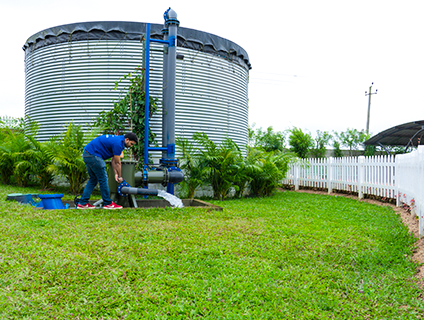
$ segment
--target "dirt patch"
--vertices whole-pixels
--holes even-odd
[[[408,228],[411,233],[417,238],[416,244],[416,248],[414,248],[413,253],[412,259],[420,264],[417,270],[416,276],[420,286],[424,289],[424,237],[419,240],[419,224],[418,219],[412,216],[410,212],[406,209],[402,207],[398,207],[394,204],[382,202],[378,200],[368,199],[361,199],[359,200],[357,196],[345,194],[337,193],[330,193],[323,191],[310,190],[306,189],[302,189],[297,191],[298,192],[310,193],[315,194],[324,194],[328,195],[341,196],[363,202],[365,202],[382,206],[390,206],[394,210],[396,214],[399,214],[403,222]],[[424,293],[420,296],[424,301]]]

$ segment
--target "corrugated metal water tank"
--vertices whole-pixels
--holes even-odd
[[[40,124],[38,140],[43,141],[48,140],[50,136],[62,133],[66,125],[71,121],[88,129],[101,111],[111,109],[119,97],[120,91],[114,90],[115,82],[142,64],[143,56],[143,46],[141,40],[146,28],[146,23],[130,22],[86,22],[55,27],[39,32],[28,39],[23,48],[25,52],[25,114]],[[248,77],[250,66],[248,55],[240,46],[226,39],[205,32],[179,27],[178,31],[177,52],[185,56],[183,60],[177,60],[176,91],[176,136],[190,138],[194,132],[204,132],[217,143],[228,136],[240,146],[247,145],[248,117]],[[155,43],[151,43],[151,66],[150,95],[162,100],[162,73],[163,45]],[[152,130],[157,134],[157,143],[161,145],[161,110],[158,111],[151,121]],[[162,25],[151,24],[151,38],[162,39]]]

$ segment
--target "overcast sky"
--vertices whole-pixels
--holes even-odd
[[[423,41],[424,21],[422,17],[424,5],[423,1],[361,0],[350,1],[334,0],[221,1],[136,1],[84,0],[62,1],[40,0],[0,0],[1,49],[0,54],[0,91],[1,95],[0,116],[23,117],[25,112],[24,105],[25,82],[23,45],[30,36],[47,28],[70,23],[92,21],[135,21],[163,24],[163,12],[170,6],[177,12],[181,26],[211,33],[229,39],[245,49],[249,56],[251,64],[249,91],[249,123],[264,128],[271,126],[279,132],[296,126],[315,135],[316,130],[344,132],[347,128],[366,129],[368,98],[364,93],[374,81],[373,92],[378,91],[371,99],[370,132],[374,134],[393,126],[407,122],[424,119],[424,96],[423,92],[424,58]]]

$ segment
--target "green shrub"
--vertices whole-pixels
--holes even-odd
[[[253,128],[249,128],[249,137],[250,143],[248,144],[252,147],[258,148],[267,152],[279,150],[277,151],[283,151],[285,147],[285,133],[281,132],[274,132],[273,127],[271,126],[264,130],[261,128],[254,130]]]
[[[277,151],[267,152],[260,148],[248,148],[247,157],[243,157],[239,148],[235,142],[227,137],[221,144],[217,144],[208,138],[205,133],[194,133],[193,140],[200,146],[195,148],[192,141],[184,138],[177,139],[177,145],[182,153],[181,162],[181,168],[185,174],[185,179],[182,185],[182,189],[183,195],[192,198],[199,187],[204,184],[211,184],[213,191],[213,198],[221,200],[226,198],[230,189],[234,188],[236,198],[241,198],[248,187],[254,196],[269,196],[281,185],[281,181],[285,176],[288,170],[288,164],[296,158],[293,153]]]

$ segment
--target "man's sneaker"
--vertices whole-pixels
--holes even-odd
[[[112,203],[103,207],[105,209],[110,209],[114,210],[115,209],[122,209],[123,207],[114,203],[113,201]]]
[[[88,203],[87,203],[84,205],[78,204],[77,207],[77,209],[95,209],[95,206],[92,205]]]

